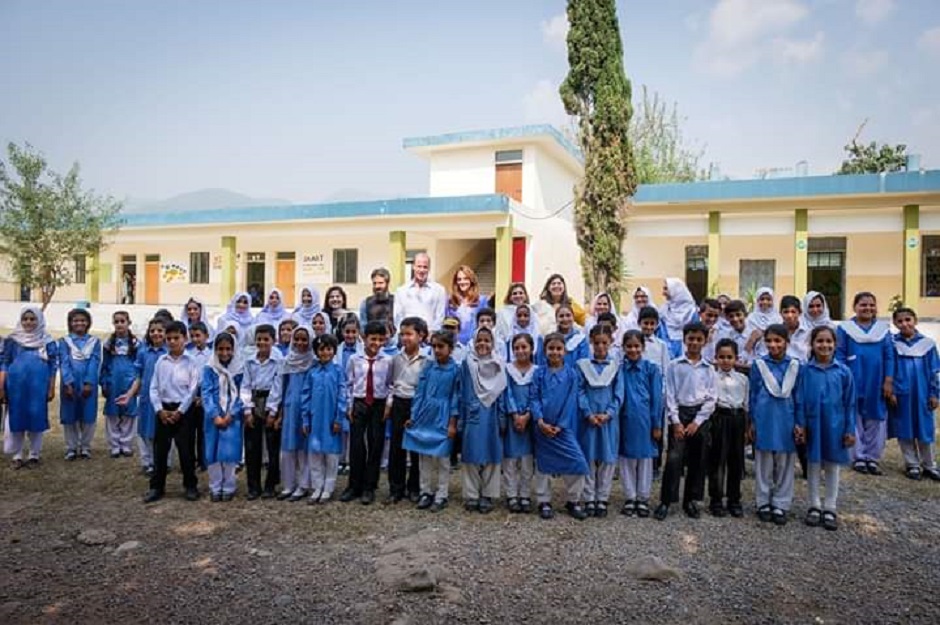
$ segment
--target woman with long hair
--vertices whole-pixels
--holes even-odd
[[[457,339],[459,343],[466,345],[470,340],[476,329],[476,314],[478,310],[489,306],[489,299],[480,293],[478,277],[471,267],[464,265],[460,265],[455,272],[452,281],[450,294],[445,311],[445,317],[454,317],[460,320],[460,328]]]

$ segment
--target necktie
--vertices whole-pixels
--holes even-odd
[[[368,367],[366,383],[365,405],[370,406],[374,403],[374,392],[373,369],[374,359],[368,359]]]

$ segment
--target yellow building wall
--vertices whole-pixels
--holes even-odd
[[[772,286],[778,299],[781,295],[790,294],[793,288],[794,245],[792,235],[772,235],[770,236],[721,236],[720,277],[721,275],[719,292],[724,292],[735,298],[742,297],[739,272],[740,273],[740,260],[775,260],[775,280],[773,285],[758,285],[762,286]]]
[[[641,285],[651,289],[657,302],[661,301],[661,291],[664,279],[668,277],[678,277],[684,280],[686,273],[685,251],[686,246],[707,244],[707,236],[690,237],[648,236],[632,236],[628,235],[623,248],[628,276],[627,283],[632,290]],[[631,304],[625,299],[621,307],[628,309]]]
[[[891,298],[901,293],[903,286],[902,280],[903,270],[903,238],[901,232],[895,233],[859,233],[847,235],[846,248],[846,273],[845,280],[846,318],[851,316],[852,299],[858,291],[869,291],[875,294],[878,304],[879,315],[886,315]]]

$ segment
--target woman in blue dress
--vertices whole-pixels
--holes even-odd
[[[58,364],[57,344],[46,331],[45,318],[40,307],[28,304],[21,311],[17,326],[4,342],[2,358],[0,362],[0,400],[5,398],[8,405],[8,412],[5,427],[5,453],[13,456],[13,469],[24,467],[23,449],[27,433],[29,438],[28,465],[38,465],[40,461],[43,433],[49,429],[48,404],[55,397],[55,376]]]
[[[546,365],[537,369],[532,386],[530,404],[534,427],[534,451],[536,466],[536,491],[540,517],[545,520],[553,518],[554,512],[551,503],[550,475],[558,475],[563,479],[567,494],[566,509],[572,517],[582,521],[587,517],[580,502],[588,465],[577,438],[579,371],[565,362],[565,337],[558,333],[552,333],[545,338],[543,346],[546,354]]]
[[[69,334],[61,339],[58,346],[61,378],[60,401],[60,421],[63,426],[66,445],[65,460],[91,459],[91,445],[94,436],[97,416],[97,394],[101,357],[101,341],[88,333],[92,322],[89,312],[83,309],[72,309],[67,316]]]
[[[476,273],[469,267],[465,265],[460,265],[455,272],[452,282],[451,294],[447,302],[445,310],[445,317],[453,317],[460,320],[460,328],[457,340],[460,344],[467,345],[473,336],[477,326],[476,316],[478,311],[491,306],[489,299],[479,292],[479,283]]]
[[[243,362],[236,352],[236,338],[227,333],[221,333],[215,338],[213,355],[201,373],[201,396],[204,410],[205,456],[209,477],[210,499],[214,502],[232,500],[236,489],[236,469],[242,458],[242,427],[243,405],[239,395],[243,371]]]
[[[307,444],[302,428],[302,400],[305,377],[315,358],[311,349],[312,338],[310,330],[304,326],[297,326],[292,333],[290,350],[281,363],[280,373],[282,380],[279,420],[281,431],[281,471],[282,491],[278,496],[278,500],[298,501],[307,495],[309,488],[309,473],[306,462]]]

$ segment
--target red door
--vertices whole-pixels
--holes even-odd
[[[512,282],[525,282],[526,276],[526,237],[517,237],[513,239],[512,248],[512,254],[511,277]]]

